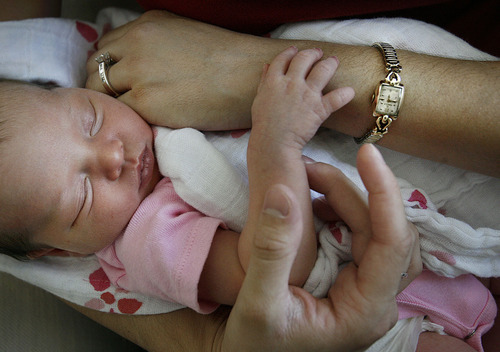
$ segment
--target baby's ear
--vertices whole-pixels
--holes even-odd
[[[77,253],[59,249],[55,248],[45,248],[47,249],[42,249],[31,251],[28,253],[27,257],[30,259],[36,259],[40,258],[44,256],[48,256],[69,257],[77,257],[86,256],[83,254]]]

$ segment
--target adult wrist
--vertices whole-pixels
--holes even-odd
[[[375,127],[371,128],[362,137],[353,137],[357,144],[370,143],[375,143],[381,139],[384,135],[388,133],[389,128],[393,121],[397,120],[404,96],[404,87],[402,83],[400,74],[402,70],[396,51],[390,44],[382,42],[378,42],[371,45],[380,51],[383,57],[387,73],[385,79],[380,81],[372,97],[373,115],[375,118]]]
[[[341,62],[333,78],[326,88],[326,91],[331,91],[338,88],[347,86],[352,87],[355,91],[355,96],[347,105],[336,111],[327,119],[322,126],[350,136],[362,136],[368,129],[373,128],[372,106],[370,99],[373,94],[375,84],[384,76],[385,72],[384,66],[381,63],[381,55],[377,50],[369,46],[357,46],[341,44],[326,43],[326,46],[321,46],[326,55],[336,55]]]

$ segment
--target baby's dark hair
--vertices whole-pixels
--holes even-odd
[[[21,261],[27,261],[31,259],[29,255],[30,253],[43,248],[40,246],[36,246],[30,241],[31,235],[27,230],[26,232],[20,231],[4,231],[1,228],[0,233],[0,254],[4,254]]]
[[[12,97],[19,96],[19,99],[25,99],[23,90],[26,86],[37,87],[44,89],[52,89],[56,87],[53,83],[14,81],[0,78],[0,164],[2,159],[1,154],[9,151],[2,147],[11,137],[11,127],[15,123],[17,100],[12,102]],[[33,243],[30,239],[34,236],[29,229],[25,227],[13,229],[6,224],[13,216],[9,210],[9,204],[3,204],[1,197],[0,200],[0,253],[5,254],[19,260],[25,261],[30,259],[29,253],[44,248]]]

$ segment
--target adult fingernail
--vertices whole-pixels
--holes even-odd
[[[263,212],[274,217],[285,218],[288,216],[290,208],[289,200],[281,186],[277,185],[272,185],[269,189],[266,194],[263,206]]]
[[[302,160],[303,160],[305,164],[311,164],[316,163],[316,161],[309,157],[305,155],[302,155]]]

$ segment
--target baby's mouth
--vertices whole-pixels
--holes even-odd
[[[148,185],[152,178],[153,173],[154,159],[154,155],[150,149],[146,146],[139,157],[139,163],[137,167],[139,183],[139,190],[141,190]]]

